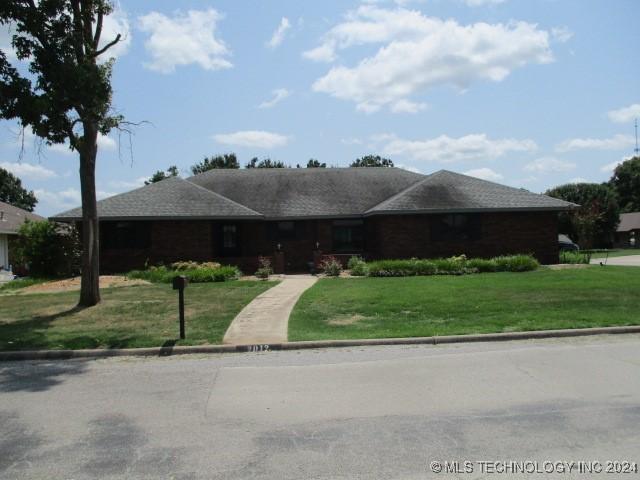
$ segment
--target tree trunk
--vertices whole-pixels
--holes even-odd
[[[80,157],[80,175],[82,206],[82,250],[81,273],[81,286],[79,307],[90,307],[100,302],[99,279],[99,226],[97,208],[95,182],[95,167],[97,152],[97,139],[98,131],[96,125],[84,122],[84,135],[79,149]]]

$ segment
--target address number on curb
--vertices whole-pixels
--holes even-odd
[[[270,351],[270,345],[266,344],[259,344],[255,345],[249,345],[247,349],[248,352],[265,352]]]

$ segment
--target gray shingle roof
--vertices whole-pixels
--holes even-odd
[[[550,197],[476,178],[444,170],[442,170],[428,176],[421,181],[370,209],[365,213],[370,214],[411,212],[454,212],[496,210],[563,210],[573,208],[574,204]]]
[[[39,221],[46,220],[43,217],[16,207],[4,202],[0,202],[0,234],[16,234],[19,228],[24,222],[26,220]]]
[[[99,201],[98,206],[99,216],[106,219],[201,218],[266,218],[271,219],[363,216],[387,213],[396,214],[400,213],[499,210],[562,210],[573,208],[573,204],[542,195],[447,171],[440,171],[427,176],[396,168],[312,168],[308,169],[226,169],[213,170],[186,179],[172,178]],[[81,209],[77,208],[51,218],[58,220],[76,220],[81,218]]]
[[[617,228],[617,232],[625,232],[637,229],[640,229],[640,212],[633,212],[629,213],[625,213],[620,215],[620,222]]]
[[[396,168],[369,168],[252,169],[232,170],[213,170],[187,179],[261,213],[270,218],[310,217],[360,216],[367,210],[424,178],[423,175]]]
[[[222,218],[262,218],[261,214],[222,196],[178,177],[170,178],[124,193],[107,198],[98,202],[98,216],[105,219],[116,219],[193,218],[207,219]],[[55,220],[73,220],[81,218],[82,214],[81,207],[51,217]]]

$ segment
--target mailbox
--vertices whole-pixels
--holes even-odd
[[[188,285],[189,281],[187,277],[185,276],[175,276],[173,279],[173,289],[176,290],[182,290]]]

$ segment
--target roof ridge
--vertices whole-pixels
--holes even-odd
[[[228,202],[243,208],[244,209],[257,215],[265,217],[263,213],[256,211],[225,196],[213,191],[208,189],[189,180],[178,177],[181,180],[197,188],[215,196],[223,199]],[[205,173],[207,172],[202,172]]]
[[[409,191],[415,188],[424,182],[434,174],[422,174],[425,178],[420,179],[415,182],[399,192],[391,196],[366,210],[364,213],[365,214],[369,213],[384,204],[392,201],[400,197]]]

